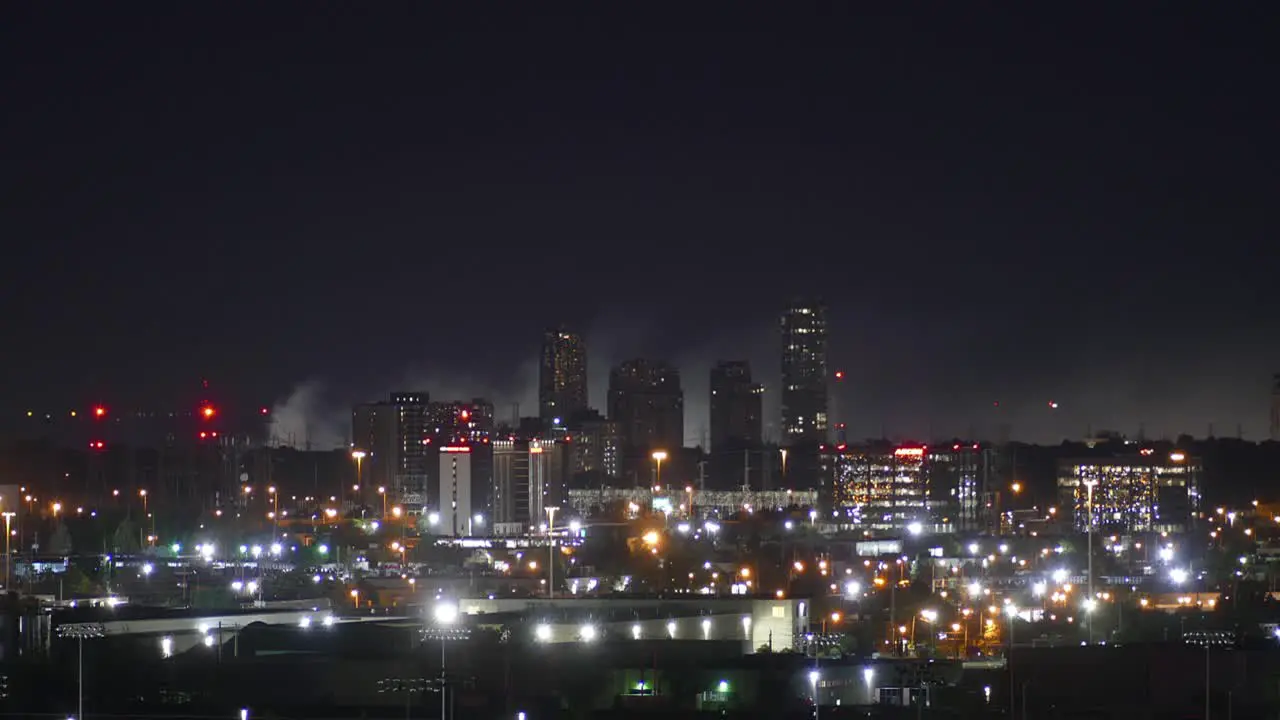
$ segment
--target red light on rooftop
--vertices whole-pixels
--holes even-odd
[[[260,414],[264,416],[269,414],[270,410],[266,407],[261,407],[260,410]]]
[[[211,419],[216,415],[216,409],[212,406],[206,405],[201,408],[200,413],[203,418],[207,420]]]
[[[95,418],[101,418],[105,417],[107,412],[105,407],[101,406],[97,406],[93,408],[93,414]]]
[[[199,438],[202,439],[207,439],[209,435],[210,434],[206,431],[201,431],[199,434]]]
[[[105,443],[102,441],[91,441],[88,448],[96,450],[101,450],[105,448]]]
[[[470,417],[470,413],[467,409],[463,409],[459,412],[459,416],[462,421],[468,421]]]
[[[839,381],[844,379],[845,375],[844,371],[840,370],[837,370],[834,375],[835,379]]]

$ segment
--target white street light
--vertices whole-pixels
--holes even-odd
[[[549,642],[552,637],[552,630],[549,624],[541,623],[535,627],[535,637],[540,642]]]
[[[583,642],[591,642],[595,640],[597,635],[597,631],[594,625],[586,624],[581,627],[579,635]]]
[[[452,624],[457,620],[459,613],[457,605],[447,602],[440,602],[435,605],[433,612],[433,616],[436,622],[443,625],[448,625]]]
[[[1170,571],[1170,579],[1176,584],[1180,585],[1186,582],[1188,578],[1188,574],[1187,571],[1181,568],[1175,568]]]

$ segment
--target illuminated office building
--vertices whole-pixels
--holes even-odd
[[[540,364],[539,383],[539,416],[549,424],[559,418],[565,422],[577,414],[588,410],[588,382],[586,348],[582,336],[562,328],[545,331]]]
[[[1080,459],[1060,461],[1058,476],[1059,497],[1062,509],[1070,511],[1077,531],[1087,532],[1091,507],[1094,531],[1121,534],[1148,532],[1184,532],[1190,529],[1200,504],[1200,477],[1203,469],[1199,460],[1177,451],[1164,455],[1146,448],[1137,455],[1129,457]]]
[[[925,471],[926,448],[921,447],[847,447],[826,456],[830,464],[830,485],[829,502],[837,524],[880,530],[904,530],[913,523],[932,525],[928,504],[928,475]]]

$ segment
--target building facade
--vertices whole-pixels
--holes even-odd
[[[609,419],[617,424],[621,444],[629,454],[642,454],[657,450],[672,452],[684,446],[684,405],[679,372],[665,362],[635,359],[622,363],[610,372],[608,407]]]
[[[1203,470],[1200,461],[1176,450],[1165,455],[1145,448],[1135,456],[1066,460],[1059,462],[1058,477],[1059,498],[1062,508],[1071,510],[1074,528],[1084,533],[1091,525],[1095,531],[1123,534],[1150,532],[1185,532],[1191,529],[1200,506],[1200,478]]]
[[[827,441],[829,403],[827,345],[827,326],[826,309],[822,304],[814,302],[798,302],[792,304],[781,317],[782,352],[781,427],[783,445],[808,444],[820,444]]]
[[[512,440],[498,440],[493,442],[493,522],[497,525],[520,524],[527,532],[546,520],[546,508],[561,507],[567,501],[567,482],[572,463],[569,443],[561,441],[535,440],[527,442]]]
[[[539,378],[539,417],[550,424],[557,418],[564,420],[589,409],[587,359],[585,344],[581,335],[560,328],[544,332]]]
[[[918,523],[923,527],[936,525],[929,506],[929,476],[925,468],[926,448],[920,446],[878,447],[847,447],[824,456],[829,464],[830,487],[823,504],[829,504],[836,524],[876,530],[905,530]]]
[[[934,512],[935,520],[948,524],[962,532],[978,532],[990,530],[991,521],[984,497],[994,491],[996,483],[995,450],[977,443],[956,443],[944,445],[928,446],[925,461],[931,505],[936,505],[940,512]]]
[[[578,485],[598,485],[615,481],[621,476],[621,451],[618,424],[596,413],[578,413],[563,439],[570,446],[573,458],[572,472]]]
[[[389,400],[358,405],[352,411],[352,449],[366,452],[361,469],[364,484],[392,489],[399,495],[407,493],[424,493],[431,473],[429,466],[434,457],[426,442],[434,426],[428,392],[398,392],[391,395]]]
[[[463,445],[452,445],[439,448],[439,465],[440,489],[438,496],[438,509],[439,519],[435,530],[437,534],[455,537],[470,536],[474,534],[473,524],[475,515],[472,500],[471,447]]]

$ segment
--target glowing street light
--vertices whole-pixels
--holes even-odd
[[[445,625],[451,625],[456,622],[459,616],[459,610],[457,605],[449,602],[438,602],[433,609],[433,618],[438,624]]]
[[[661,470],[662,462],[668,458],[668,452],[661,450],[656,450],[652,452],[651,456],[655,463],[655,476],[654,485],[655,489],[660,490],[661,486]]]

